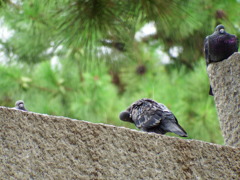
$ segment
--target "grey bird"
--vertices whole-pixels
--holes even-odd
[[[207,67],[210,63],[218,62],[228,58],[230,56],[235,52],[238,52],[238,48],[239,44],[237,36],[230,34],[226,32],[224,26],[220,24],[215,28],[215,32],[211,35],[207,36],[204,41],[204,50]],[[213,95],[212,89],[210,85],[209,95]]]
[[[135,124],[137,128],[141,129],[143,131],[149,132],[153,132],[159,134],[164,134],[168,132],[172,132],[178,135],[183,137],[187,137],[187,134],[183,128],[179,125],[177,120],[176,118],[170,110],[164,105],[153,100],[145,98],[144,98],[135,102],[129,107],[124,111],[120,113],[119,118],[123,121],[125,121],[130,122]]]
[[[27,111],[27,110],[24,105],[24,101],[20,100],[19,100],[17,101],[16,101],[14,109],[25,111]]]

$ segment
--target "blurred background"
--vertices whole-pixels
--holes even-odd
[[[197,139],[215,143],[224,144],[220,129],[213,97],[208,95],[209,83],[203,52],[203,41],[206,36],[213,33],[216,26],[221,23],[225,26],[227,32],[239,36],[240,14],[240,2],[236,0],[184,0],[135,0],[129,1],[107,0],[30,0],[26,1],[20,0],[0,0],[0,106],[13,107],[16,100],[24,100],[26,108],[30,111],[52,115],[63,116],[98,123],[112,124],[118,126],[123,126],[135,129],[134,125],[120,121],[118,117],[119,113],[135,101],[142,98],[151,98],[166,105],[175,115],[182,126],[188,133],[190,139]]]

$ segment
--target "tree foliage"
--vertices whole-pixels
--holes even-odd
[[[176,58],[171,59],[192,68],[194,63],[202,56],[202,41],[206,35],[211,33],[217,24],[222,23],[227,25],[227,29],[233,33],[238,33],[237,28],[239,25],[237,19],[239,4],[236,0],[225,1],[223,0],[193,1],[189,0],[185,1],[177,0],[162,1],[156,0],[127,1],[105,0],[76,0],[72,1],[66,0],[54,1],[45,1],[30,0],[28,1],[17,1],[14,3],[11,1],[2,2],[1,9],[1,13],[5,23],[15,32],[13,36],[9,41],[10,52],[16,54],[18,60],[35,63],[47,59],[45,52],[53,41],[55,46],[63,45],[75,52],[88,54],[95,58],[96,52],[96,47],[101,46],[101,40],[108,39],[115,41],[119,41],[125,44],[129,53],[137,46],[142,43],[136,43],[134,36],[141,26],[149,22],[155,22],[157,33],[145,41],[149,43],[154,39],[159,41],[159,45],[164,47],[164,50],[167,54],[171,48],[175,46],[181,46],[183,50],[181,54]]]

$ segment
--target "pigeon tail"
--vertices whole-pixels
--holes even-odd
[[[170,122],[164,123],[163,127],[162,125],[162,129],[163,129],[168,132],[172,132],[182,137],[186,137],[188,136],[184,129],[177,123],[173,123],[169,121]]]
[[[172,132],[182,137],[187,137],[188,136],[186,132],[180,127],[177,127],[177,124],[176,126],[175,124],[176,127],[172,129],[171,132]]]
[[[213,94],[212,87],[210,85],[209,94],[209,95],[214,96]]]

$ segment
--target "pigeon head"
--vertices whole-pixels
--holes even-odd
[[[220,24],[221,25],[219,25],[215,28],[215,32],[220,33],[218,34],[222,34],[227,33],[225,31],[225,27],[224,26]]]
[[[15,104],[16,107],[22,109],[20,108],[24,108],[24,101],[20,100],[18,100]]]
[[[132,122],[131,116],[129,112],[125,111],[124,111],[122,112],[121,112],[119,116],[120,120],[125,121]]]

